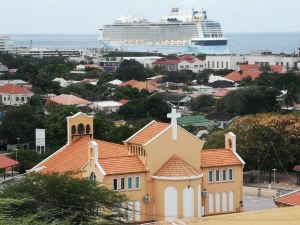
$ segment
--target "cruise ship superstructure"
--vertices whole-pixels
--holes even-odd
[[[104,26],[100,31],[100,35],[99,40],[102,48],[109,50],[113,50],[135,52],[156,52],[166,54],[183,54],[187,53],[202,54],[228,54],[229,52],[227,44],[227,40],[223,35],[220,23],[216,21],[208,20],[205,10],[180,11],[179,8],[173,8],[168,16],[164,17],[158,22],[151,22],[144,18],[140,18],[132,14],[117,19],[114,24]]]

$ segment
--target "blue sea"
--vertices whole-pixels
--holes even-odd
[[[228,38],[228,42],[229,48],[231,53],[248,53],[255,50],[270,50],[275,53],[292,53],[300,47],[300,32],[298,33],[229,33],[224,35]],[[32,47],[41,48],[47,48],[76,49],[97,48],[99,45],[97,38],[98,38],[98,34],[82,35],[41,35],[37,34],[31,35],[12,34],[11,36],[14,42],[14,45],[18,47],[31,47],[31,39],[32,41]]]

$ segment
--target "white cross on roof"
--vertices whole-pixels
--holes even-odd
[[[177,140],[177,118],[180,118],[181,116],[181,114],[176,112],[176,109],[172,109],[172,112],[169,114],[167,114],[167,118],[170,118],[171,120],[172,130],[172,134],[173,140]]]

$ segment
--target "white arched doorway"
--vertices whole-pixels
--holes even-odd
[[[227,194],[228,193],[224,192],[222,194],[222,211],[225,212],[227,211]]]
[[[165,218],[177,218],[178,216],[178,196],[176,188],[170,186],[166,188],[164,192],[164,210]]]
[[[216,193],[215,196],[215,212],[218,213],[221,211],[221,200],[220,193]]]
[[[229,192],[229,211],[234,211],[234,196],[233,192]]]
[[[184,218],[190,218],[194,217],[194,191],[192,187],[186,187],[183,191],[183,214]]]

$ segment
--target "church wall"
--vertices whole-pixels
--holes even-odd
[[[202,200],[205,210],[205,215],[212,215],[226,213],[239,212],[243,210],[239,202],[243,200],[243,190],[242,192],[243,184],[243,165],[238,166],[217,167],[213,168],[205,168],[201,171],[203,171],[203,191],[207,190],[207,195]],[[222,172],[222,169],[227,169],[232,168],[234,172],[234,177],[233,181],[222,181],[222,175],[220,172],[220,182],[215,182],[215,171],[214,174],[214,178],[212,183],[209,183],[209,171],[218,169]],[[223,191],[227,193],[227,203],[228,201],[229,193],[232,192],[234,193],[234,197],[233,211],[229,211],[229,202],[227,205],[227,211],[225,212],[222,211],[222,195]],[[214,212],[209,213],[209,194],[212,193],[214,197]],[[220,212],[216,212],[216,200],[215,196],[218,192],[221,196],[221,208]],[[227,177],[228,179],[228,172]]]
[[[128,222],[134,222],[136,218],[140,216],[140,220],[135,222],[139,222],[148,221],[152,220],[152,199],[150,199],[150,203],[144,203],[144,197],[148,194],[152,197],[148,190],[148,185],[146,177],[146,173],[133,173],[131,174],[109,175],[105,176],[102,183],[103,185],[112,190],[113,190],[113,181],[116,177],[118,180],[118,191],[128,197],[129,201],[134,203],[137,201],[141,202],[140,203],[140,211],[136,212],[135,208],[135,204],[132,206],[133,212],[126,212],[126,214],[133,214],[130,216],[128,216],[133,218],[134,219]],[[135,188],[135,179],[136,175],[140,177],[140,188],[138,189]],[[133,187],[130,191],[128,188],[128,177],[132,177],[133,179]],[[125,190],[120,190],[120,182],[121,178],[125,178]]]
[[[178,126],[177,133],[177,140],[172,140],[172,128],[170,128],[154,140],[147,145],[145,147],[147,154],[147,167],[150,172],[150,174],[154,174],[167,160],[175,154],[191,165],[196,169],[200,170],[200,164],[201,160],[200,151],[202,150],[204,142],[195,138],[195,137],[182,128]]]
[[[177,217],[182,218],[184,214],[184,209],[183,205],[184,203],[183,196],[183,192],[185,188],[192,188],[194,193],[194,217],[198,217],[198,211],[199,213],[198,204],[202,200],[198,198],[198,188],[201,184],[201,179],[199,178],[200,179],[190,180],[160,180],[154,179],[153,182],[153,193],[154,197],[153,199],[153,203],[155,206],[155,211],[156,215],[155,220],[157,221],[161,221],[165,220],[165,205],[164,198],[166,188],[171,187],[175,188],[177,191]]]

